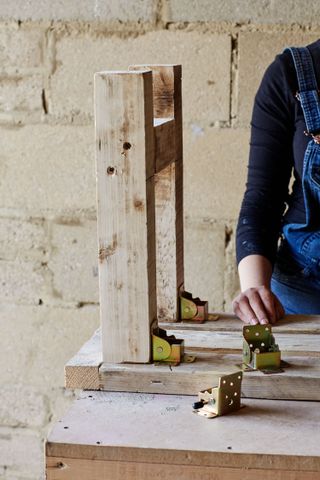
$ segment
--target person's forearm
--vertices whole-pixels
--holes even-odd
[[[241,290],[242,292],[248,289],[261,286],[265,286],[270,289],[270,284],[272,273],[272,266],[269,260],[265,257],[261,255],[248,255],[242,259],[239,263],[238,267],[238,271],[240,280]]]

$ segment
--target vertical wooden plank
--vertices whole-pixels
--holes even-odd
[[[177,273],[177,287],[184,287],[184,230],[183,191],[183,132],[182,109],[182,69],[181,65],[176,65],[174,72],[174,107],[175,129],[175,145],[176,149],[175,170],[175,184],[176,194],[175,198],[176,212],[176,251]],[[177,302],[177,313],[179,307]]]
[[[158,317],[159,321],[173,321],[176,317],[177,307],[176,303],[177,289],[177,273],[176,250],[176,234],[175,223],[176,219],[175,198],[175,163],[173,162],[160,172],[155,175],[155,191],[156,213],[156,237],[157,259],[157,299]]]
[[[150,361],[151,324],[156,321],[156,299],[154,181],[153,173],[155,168],[154,153],[152,73],[146,70],[138,72],[99,72],[95,74],[95,113],[98,223],[100,311],[102,329],[103,361],[114,363],[129,362],[142,363]]]
[[[173,322],[178,320],[178,289],[184,284],[183,217],[183,148],[182,125],[181,65],[147,65],[138,65],[130,66],[129,70],[137,70],[145,68],[151,68],[153,75],[154,118],[174,118],[174,140],[175,144],[174,155],[172,159],[174,166],[168,167],[160,171],[156,171],[155,188],[156,224],[157,270],[157,304],[158,320],[163,321]]]

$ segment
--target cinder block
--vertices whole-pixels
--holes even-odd
[[[225,253],[224,285],[224,310],[229,313],[233,313],[232,308],[232,302],[235,297],[240,293],[240,286],[238,273],[236,259],[236,250],[235,246],[236,234],[236,221],[230,225],[226,227],[227,239]]]
[[[185,212],[195,217],[221,220],[237,218],[244,191],[246,178],[249,147],[249,129],[234,129],[228,128],[218,129],[208,128],[204,130],[194,128],[192,133],[186,130],[184,137],[184,206]]]
[[[10,75],[14,74],[30,69],[35,69],[41,67],[43,59],[44,32],[36,26],[29,28],[15,24],[2,24],[0,32],[0,70],[2,74],[6,73]],[[17,15],[20,10],[17,5],[19,3],[26,5],[25,1],[17,2],[6,2],[2,1],[0,17],[2,16],[3,12],[6,8],[17,8]],[[34,8],[37,9],[40,5],[34,3]],[[33,3],[30,1],[29,5]]]
[[[31,306],[8,304],[2,304],[0,308],[0,329],[2,338],[6,339],[0,350],[0,383],[5,384],[22,384],[45,389],[64,387],[64,366],[71,357],[76,354],[85,341],[89,339],[99,324],[99,306],[86,306],[77,309],[40,306]]]
[[[17,476],[16,478],[21,478],[22,474],[26,478],[42,478],[43,476],[44,465],[43,458],[43,440],[38,432],[29,429],[11,428],[2,427],[4,428],[0,428],[0,466],[5,467],[12,479],[15,472]]]
[[[25,303],[30,304],[38,304],[40,298],[46,296],[47,287],[41,264],[40,262],[35,263],[25,261],[18,259],[11,261],[0,261],[0,276],[1,280],[0,299],[1,302],[16,303],[21,304]]]
[[[225,236],[224,224],[219,224],[209,221],[187,217],[185,223],[184,235],[185,253],[185,289],[193,294],[193,296],[198,297],[209,302],[209,312],[220,311],[223,309],[223,281],[225,260],[224,256]]]
[[[5,112],[9,112],[15,110],[23,112],[26,111],[37,111],[41,112],[43,110],[42,103],[42,98],[43,80],[41,75],[34,75],[30,76],[19,76],[0,78],[0,111]]]
[[[20,217],[13,218],[7,217],[0,217],[0,260],[13,260],[18,259],[26,261],[35,261],[44,260],[45,256],[48,251],[48,241],[47,224],[44,218],[40,217],[23,217],[23,211]]]
[[[1,127],[0,173],[2,186],[0,196],[0,204],[8,208],[21,209],[30,209],[34,215],[41,214],[45,211],[52,210],[57,211],[91,209],[96,210],[96,186],[94,152],[94,134],[93,125],[86,127],[34,125],[17,128],[9,128]]]
[[[106,38],[68,37],[61,38],[57,43],[57,52],[56,57],[57,67],[51,79],[51,94],[50,99],[53,115],[60,117],[93,114],[93,76],[96,71],[107,70],[127,70],[128,66],[134,64],[166,64],[175,63],[182,64],[183,111],[185,122],[196,121],[202,125],[218,120],[229,121],[230,66],[231,50],[231,40],[229,35],[207,33],[172,31],[157,31],[147,33],[134,38],[121,39],[114,36]]]
[[[239,63],[238,67],[239,73],[239,82],[237,98],[238,108],[238,116],[237,125],[246,126],[250,124],[255,95],[258,89],[265,71],[276,55],[280,53],[288,46],[301,46],[309,44],[317,39],[319,35],[303,34],[299,33],[285,34],[257,32],[249,32],[245,33],[240,33],[239,40]]]
[[[168,0],[167,7],[165,13],[165,20],[173,22],[217,22],[226,21],[233,22],[260,21],[267,16],[270,9],[271,0],[265,0],[257,2],[256,0],[247,0],[243,3],[236,0],[228,0],[228,2],[221,2],[218,0]]]
[[[98,250],[97,227],[96,221],[88,221],[75,219],[73,226],[71,220],[61,219],[57,219],[52,223],[51,232],[52,255],[48,263],[49,270],[53,273],[53,283],[55,291],[60,294],[63,301],[70,302],[99,302],[98,268]]]
[[[316,23],[317,19],[319,6],[317,0],[309,1],[306,9],[306,3],[302,0],[277,0],[277,2],[270,0],[247,0],[239,2],[238,0],[229,0],[225,3],[218,0],[169,0],[164,19],[171,22],[197,22],[201,21],[208,22],[236,22],[270,24],[274,23],[278,24],[303,23]]]
[[[271,2],[270,14],[268,16],[268,23],[285,24],[318,24],[319,4],[317,0],[309,0],[307,4],[302,0],[278,0],[275,2]]]
[[[21,427],[42,427],[48,420],[49,416],[48,403],[42,392],[32,387],[19,384],[9,385],[2,385],[0,389],[0,424],[4,426]]]
[[[128,2],[127,0],[108,0],[103,2],[94,0],[79,0],[75,3],[74,0],[43,0],[40,2],[17,0],[14,2],[2,2],[0,18],[4,19],[23,20],[31,20],[36,21],[40,20],[57,21],[61,20],[92,21],[97,21],[146,22],[155,21],[156,5],[156,0],[137,0]]]

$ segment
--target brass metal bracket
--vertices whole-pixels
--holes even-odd
[[[179,314],[180,320],[188,320],[200,323],[202,323],[208,319],[208,302],[200,300],[200,298],[193,298],[191,293],[184,291],[179,291]]]
[[[219,382],[218,386],[201,391],[198,394],[198,402],[194,403],[193,407],[193,411],[198,414],[207,418],[214,418],[218,416],[224,415],[237,410],[241,409],[241,385],[243,373],[242,371],[237,371],[233,373],[219,377]]]
[[[175,339],[177,338],[173,335],[168,336],[166,331],[158,327],[153,331],[152,337],[152,341],[153,361],[163,363],[174,365],[178,365],[183,360],[184,354],[184,340],[180,339]]]
[[[250,371],[251,370],[260,370],[266,373],[279,373],[283,371],[281,368],[281,353],[272,333],[272,329],[270,324],[265,325],[245,325],[243,328],[243,358],[244,370]]]

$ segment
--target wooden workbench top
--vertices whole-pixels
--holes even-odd
[[[319,403],[315,402],[260,400],[244,399],[245,408],[226,416],[209,420],[194,414],[192,410],[192,403],[197,397],[89,391],[83,393],[63,419],[56,424],[48,438],[46,447],[48,480],[73,478],[94,480],[100,478],[111,479],[149,479],[153,476],[163,479],[176,478],[197,480],[201,478],[216,479],[252,479],[311,480],[320,479],[320,412]]]

